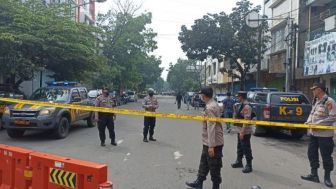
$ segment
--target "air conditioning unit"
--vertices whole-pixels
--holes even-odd
[[[325,31],[327,32],[336,31],[336,15],[332,15],[334,16],[331,16],[327,18],[324,20],[325,24]]]

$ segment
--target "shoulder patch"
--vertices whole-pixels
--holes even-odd
[[[328,109],[328,110],[332,110],[333,108],[333,103],[329,101],[326,103],[326,105]]]

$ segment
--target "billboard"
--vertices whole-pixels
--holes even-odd
[[[325,74],[332,73],[336,72],[336,32],[332,32],[312,41],[306,41],[305,45],[304,62],[304,76],[319,75]]]

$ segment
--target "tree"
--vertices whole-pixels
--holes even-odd
[[[97,29],[89,25],[74,22],[71,11],[74,7],[69,7],[69,4],[50,4],[46,5],[40,1],[28,0],[23,3],[19,1],[9,0],[0,0],[0,41],[1,73],[12,78],[12,82],[17,88],[21,82],[34,78],[34,72],[44,69],[53,70],[55,79],[74,80],[87,80],[87,73],[97,70],[99,65],[105,61],[104,58],[97,55],[98,50],[97,45]]]
[[[195,64],[197,64],[198,63],[194,60],[187,60],[179,59],[175,65],[171,64],[170,63],[169,73],[168,71],[167,81],[172,89],[176,91],[182,92],[193,91],[199,90],[201,84],[200,83],[200,76],[198,72],[193,69],[188,70],[188,66],[189,68],[193,68]]]
[[[189,30],[186,26],[182,26],[179,39],[182,44],[183,51],[186,52],[188,58],[204,61],[208,56],[221,62],[227,60],[230,64],[230,69],[225,69],[224,72],[233,73],[235,78],[239,78],[241,82],[241,89],[244,90],[245,84],[245,77],[252,67],[257,64],[259,49],[262,49],[261,52],[265,51],[267,42],[269,41],[269,37],[264,37],[260,44],[257,36],[258,36],[259,29],[248,27],[245,22],[245,18],[247,14],[253,11],[259,12],[261,8],[260,6],[254,7],[252,5],[248,0],[241,0],[236,3],[236,7],[234,7],[231,14],[227,14],[223,12],[216,14],[208,14],[195,21],[194,25]],[[267,22],[263,21],[261,25],[261,32],[264,33],[268,30]],[[232,70],[234,69],[240,74],[236,74]]]
[[[151,23],[152,13],[145,13],[135,17],[135,12],[138,8],[135,6],[127,5],[133,2],[127,0],[126,5],[118,5],[118,10],[110,10],[108,13],[98,16],[97,24],[102,30],[103,55],[108,58],[107,66],[112,70],[110,75],[101,75],[101,76],[110,78],[108,80],[113,82],[114,86],[121,90],[129,89],[142,90],[146,87],[147,84],[153,84],[160,77],[162,70],[160,67],[161,62],[160,58],[150,55],[157,47],[157,43],[154,39],[156,35],[151,28],[147,27]]]

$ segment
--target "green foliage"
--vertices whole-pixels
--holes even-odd
[[[231,14],[227,14],[223,12],[218,14],[206,14],[203,18],[196,20],[193,26],[189,30],[186,26],[182,26],[179,39],[182,44],[183,51],[186,52],[188,58],[202,61],[209,57],[223,61],[225,56],[225,60],[229,60],[230,64],[230,69],[225,70],[225,72],[232,73],[233,68],[240,73],[233,76],[241,79],[241,87],[243,90],[246,75],[250,70],[250,68],[257,64],[257,58],[260,48],[261,52],[265,51],[267,42],[269,41],[269,37],[264,37],[261,44],[258,39],[258,36],[260,28],[251,28],[246,25],[245,18],[247,14],[253,11],[260,12],[261,6],[253,7],[249,0],[241,0],[236,3],[236,7],[234,7]],[[263,21],[261,25],[261,30],[263,34],[268,31],[267,21]],[[237,60],[241,60],[242,64]]]
[[[193,60],[185,60],[179,59],[176,64],[172,65],[173,64],[170,65],[169,72],[167,77],[167,81],[169,84],[172,90],[183,92],[199,90],[201,86],[200,79],[200,74],[196,67],[197,63],[197,61]],[[187,68],[193,68],[193,70],[188,70]]]
[[[111,69],[110,74],[101,74],[97,77],[97,81],[112,82],[114,86],[122,90],[127,89],[139,90],[140,91],[145,89],[146,85],[155,83],[160,76],[162,71],[160,67],[161,61],[159,58],[150,55],[157,47],[156,41],[154,39],[157,35],[147,25],[151,23],[152,16],[150,13],[142,14],[138,16],[125,12],[121,12],[115,13],[111,10],[106,14],[98,16],[97,24],[103,31],[102,35],[103,53],[108,59],[107,65],[107,69]]]
[[[78,80],[88,80],[87,72],[92,72],[98,69],[100,64],[107,60],[97,55],[97,37],[96,35],[99,31],[94,27],[75,22],[72,12],[73,7],[67,4],[50,4],[47,6],[41,1],[28,0],[24,3],[13,0],[0,0],[0,58],[1,68],[0,72],[8,76],[13,74],[20,79],[16,83],[16,87],[24,80],[32,79],[34,72],[43,69],[49,69],[55,73],[54,77],[57,79]]]

